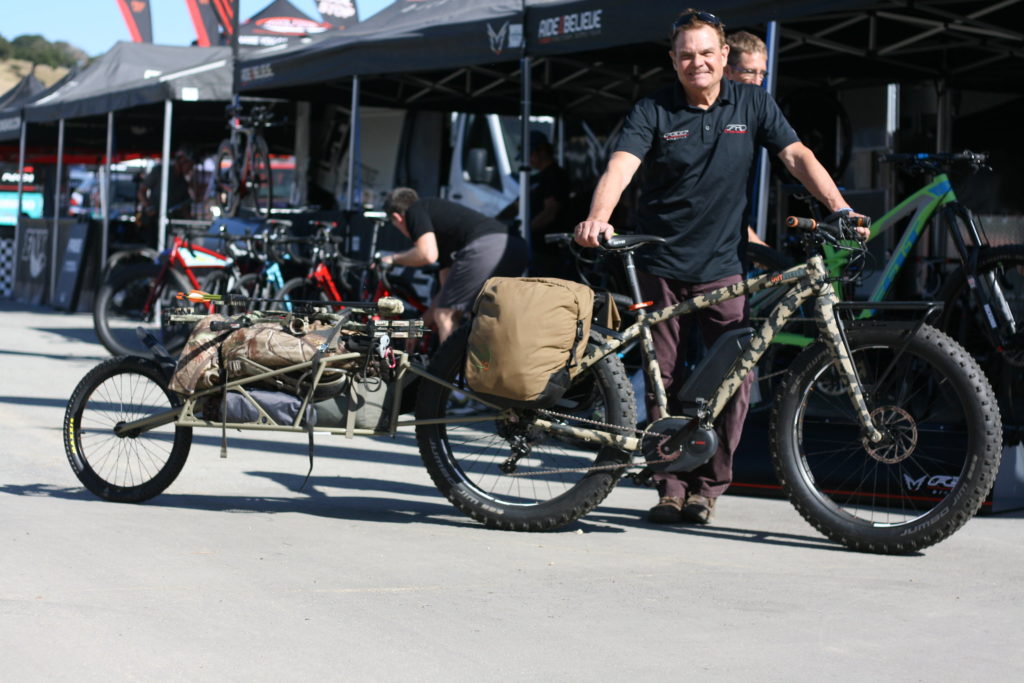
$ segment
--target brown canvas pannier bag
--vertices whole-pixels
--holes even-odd
[[[496,404],[509,407],[549,407],[565,393],[571,379],[579,369],[578,360],[583,356],[589,336],[594,298],[593,290],[583,284],[554,278],[525,278],[493,277],[485,283],[474,304],[465,371],[467,383],[470,389]]]

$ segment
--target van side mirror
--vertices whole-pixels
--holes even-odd
[[[484,148],[474,147],[467,151],[465,170],[470,181],[474,183],[489,184],[493,183],[495,168],[487,166],[487,150]]]

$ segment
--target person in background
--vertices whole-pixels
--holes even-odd
[[[729,47],[728,61],[724,69],[725,77],[734,82],[751,84],[760,87],[768,74],[767,67],[767,46],[758,36],[746,31],[738,31],[728,35],[726,40]],[[764,246],[768,246],[757,234],[751,225],[752,221],[748,221],[747,232],[747,241]],[[751,190],[753,190],[754,169],[751,173]]]
[[[729,52],[722,21],[709,12],[688,8],[672,25],[670,57],[678,82],[638,101],[628,116],[616,148],[595,190],[588,218],[575,227],[575,240],[583,247],[594,247],[615,233],[609,218],[638,169],[644,168],[637,213],[638,232],[664,236],[668,243],[637,255],[642,297],[660,308],[741,281],[742,266],[737,248],[746,227],[747,172],[758,149],[764,146],[835,215],[852,211],[829,175],[806,146],[802,144],[770,95],[765,90],[722,79]],[[732,457],[740,438],[748,404],[750,375],[717,419],[720,445],[710,461],[691,472],[655,474],[660,499],[647,515],[653,523],[710,522],[718,498],[732,482]],[[739,297],[652,327],[655,352],[670,403],[668,412],[679,415],[679,405],[672,405],[683,379],[686,338],[689,326],[695,317],[708,348],[726,331],[748,326],[745,297]],[[652,419],[662,418],[649,390],[646,403]]]
[[[437,325],[439,341],[443,342],[458,325],[464,313],[471,308],[476,297],[486,280],[494,276],[519,276],[526,270],[529,261],[527,245],[520,236],[510,234],[505,224],[452,201],[436,198],[420,198],[412,188],[399,187],[388,193],[383,207],[393,225],[414,243],[407,251],[380,256],[381,268],[395,265],[418,267],[438,262],[442,268],[438,273],[440,288],[423,317],[425,322]]]
[[[530,197],[531,220],[530,225],[532,253],[531,274],[541,276],[565,276],[567,253],[556,245],[545,244],[544,237],[548,234],[569,232],[573,227],[567,217],[570,195],[570,182],[568,174],[555,160],[552,147],[547,137],[541,131],[530,131],[530,165],[536,172],[531,176]]]
[[[167,215],[171,218],[190,218],[192,205],[194,199],[191,187],[191,176],[194,165],[194,156],[188,148],[183,147],[176,150],[171,161],[171,171],[168,178]],[[162,247],[156,244],[158,231],[158,213],[160,205],[160,195],[162,166],[158,162],[138,185],[136,198],[138,203],[138,216],[137,220],[142,227],[142,232],[149,246]]]

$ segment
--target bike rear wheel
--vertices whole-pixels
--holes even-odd
[[[223,215],[228,216],[236,216],[241,197],[240,186],[240,169],[235,156],[234,148],[229,140],[223,140],[219,145],[215,156],[214,171],[214,179],[215,187],[214,192],[215,200]]]
[[[491,528],[522,531],[544,531],[563,527],[590,511],[610,493],[625,467],[586,470],[593,466],[628,464],[629,456],[617,450],[554,435],[532,424],[535,411],[515,410],[499,420],[495,411],[480,406],[482,414],[495,415],[495,419],[479,422],[418,425],[416,431],[422,459],[435,485],[458,509]],[[553,418],[570,425],[575,417],[610,424],[615,431],[628,434],[635,426],[635,401],[630,383],[619,359],[610,355],[575,379],[562,401],[551,409],[567,417]],[[457,386],[465,387],[462,376],[469,331],[466,325],[446,339],[432,359],[427,372]],[[460,400],[449,387],[424,379],[419,390],[416,411],[417,420],[446,418]],[[514,472],[503,471],[512,455],[511,439],[525,438],[530,446],[528,454],[514,462]],[[585,421],[576,426],[589,427]]]
[[[266,141],[258,136],[253,139],[253,147],[251,165],[249,172],[247,194],[252,197],[254,212],[259,218],[268,218],[272,210],[273,200],[273,179],[268,147]]]
[[[184,275],[173,269],[167,270],[165,278],[160,281],[161,265],[152,263],[126,265],[113,271],[108,279],[99,289],[94,300],[93,313],[94,329],[101,344],[113,355],[149,355],[149,350],[138,337],[136,329],[140,327],[150,333],[172,353],[180,350],[187,338],[191,326],[170,324],[164,320],[171,308],[181,306],[184,302],[176,300],[177,292],[189,292],[193,288]],[[154,290],[155,294],[148,311],[145,304]]]
[[[76,387],[68,404],[64,420],[64,444],[69,462],[78,479],[91,492],[103,499],[116,502],[139,502],[152,498],[166,489],[179,474],[188,456],[192,435],[191,428],[175,426],[173,422],[136,434],[118,436],[114,431],[116,426],[168,411],[182,405],[181,397],[168,389],[166,376],[157,364],[147,359],[129,356],[109,359],[90,371]]]
[[[953,339],[927,325],[910,337],[910,329],[873,323],[847,329],[852,359],[862,382],[868,407],[886,438],[880,445],[867,443],[849,397],[843,391],[827,391],[822,388],[842,386],[831,352],[820,342],[802,352],[790,367],[790,375],[781,387],[772,414],[772,456],[777,474],[787,495],[804,518],[829,538],[858,551],[895,554],[913,552],[943,540],[960,528],[980,508],[994,481],[1001,454],[1001,423],[992,390],[976,363]]]

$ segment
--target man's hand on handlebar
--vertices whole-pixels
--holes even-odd
[[[603,235],[605,240],[610,239],[614,234],[614,229],[612,225],[606,222],[597,220],[586,220],[576,225],[574,232],[574,238],[577,243],[584,247],[596,247],[600,245],[599,236]]]
[[[832,213],[823,220],[826,223],[832,224],[837,222],[841,219],[846,219],[848,226],[852,228],[856,233],[856,237],[859,241],[864,242],[868,240],[871,234],[869,227],[862,227],[865,225],[870,225],[870,219],[866,216],[856,212],[849,208],[846,208]],[[864,225],[857,225],[858,222]]]
[[[389,252],[381,252],[377,251],[373,256],[371,267],[378,269],[382,272],[389,272],[394,266],[394,254]]]

